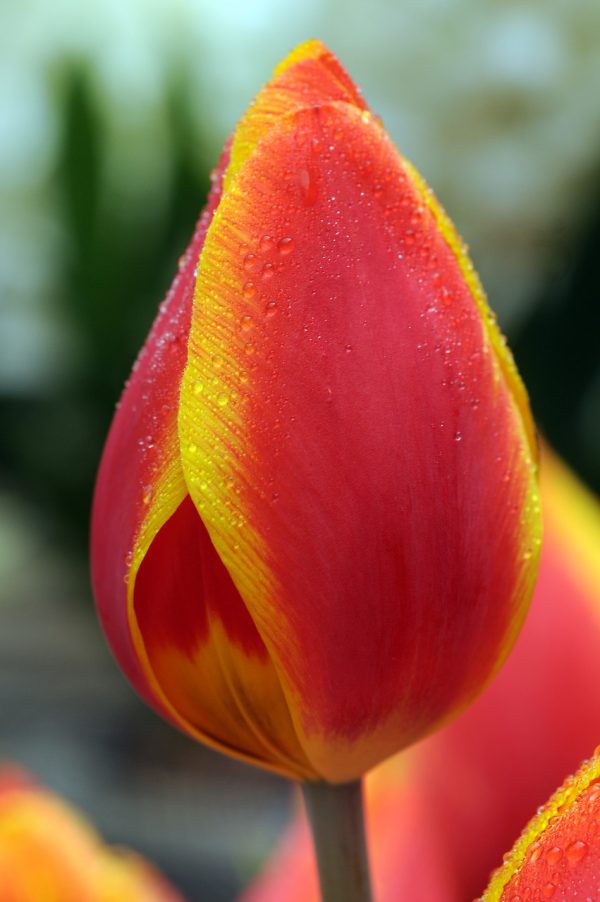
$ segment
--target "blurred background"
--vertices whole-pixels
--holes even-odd
[[[110,841],[128,844],[152,857],[191,901],[228,902],[255,871],[286,820],[291,800],[284,783],[198,748],[147,711],[117,672],[95,621],[87,574],[87,531],[94,474],[115,402],[204,202],[210,172],[224,139],[278,60],[300,41],[319,36],[339,55],[404,154],[418,165],[464,235],[528,386],[538,424],[553,445],[594,489],[600,490],[600,10],[597,0],[404,0],[307,0],[299,5],[276,0],[210,2],[203,0],[72,0],[0,0],[0,758],[17,760],[88,813]]]

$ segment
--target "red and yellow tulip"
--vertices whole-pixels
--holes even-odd
[[[460,718],[422,744],[387,762],[367,778],[367,818],[377,902],[462,902],[480,896],[491,872],[540,804],[600,739],[600,694],[593,690],[600,682],[600,507],[558,460],[546,452],[541,466],[541,492],[545,538],[539,576],[530,614],[509,661],[492,684]],[[319,896],[308,831],[299,817],[272,862],[243,897],[244,902],[317,902]],[[572,841],[593,842],[581,826],[580,836],[573,834]],[[567,858],[561,867],[548,870],[547,883],[569,863]],[[536,902],[547,897],[521,894],[523,901]],[[560,882],[553,900],[572,897],[560,894]],[[537,843],[537,827],[528,836]],[[593,841],[598,853],[599,831]],[[600,868],[595,869],[600,887]]]
[[[50,792],[32,782],[29,777],[13,768],[0,768],[0,897],[3,902],[184,902],[181,898],[151,866],[140,857],[128,851],[111,849],[103,845],[96,833],[83,818]]]
[[[193,737],[256,764],[299,779],[350,780],[453,717],[477,694],[504,660],[522,624],[535,578],[540,536],[534,432],[525,391],[458,234],[419,175],[395,148],[336,59],[313,40],[291,53],[240,121],[217,166],[208,205],[132,374],[109,434],[96,487],[92,533],[93,581],[102,623],[116,656],[129,678],[154,707]]]

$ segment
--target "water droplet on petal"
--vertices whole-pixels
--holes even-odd
[[[243,290],[243,294],[246,299],[251,299],[256,293],[256,288],[253,282],[249,280],[244,285]]]
[[[546,854],[546,860],[550,866],[555,865],[560,859],[562,857],[563,851],[560,847],[554,845]]]
[[[545,899],[549,899],[554,895],[556,888],[555,884],[549,882],[543,887],[542,894]]]
[[[538,841],[531,844],[530,848],[529,861],[533,863],[537,861],[540,857],[542,852],[542,848],[541,843]]]
[[[587,855],[588,849],[588,845],[584,841],[578,840],[569,845],[566,850],[566,857],[570,863],[574,864],[582,860]]]
[[[284,237],[279,240],[277,245],[279,254],[282,256],[286,256],[292,253],[294,249],[294,240],[290,237]]]
[[[274,316],[277,311],[277,302],[272,300],[268,302],[265,306],[265,313],[266,317],[270,317]]]
[[[302,169],[298,176],[298,183],[300,187],[305,206],[313,206],[317,198],[317,187],[314,174],[309,169]]]
[[[264,235],[260,240],[259,244],[259,248],[261,252],[266,253],[273,249],[273,240],[269,235]]]
[[[222,393],[217,396],[217,402],[218,406],[222,408],[228,405],[229,399],[227,395],[223,393]]]
[[[240,321],[240,324],[242,331],[247,332],[253,329],[254,323],[252,316],[248,315],[243,315]]]
[[[460,431],[456,431],[454,435],[454,438],[455,442],[459,442],[462,441],[462,434]]]

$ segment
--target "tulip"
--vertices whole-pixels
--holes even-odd
[[[302,781],[345,784],[453,717],[470,702],[503,663],[524,619],[535,578],[540,539],[535,440],[526,394],[463,245],[440,206],[413,167],[400,156],[339,63],[320,43],[313,40],[293,51],[241,119],[215,173],[209,202],[124,393],[106,444],[95,493],[92,529],[93,582],[101,619],[112,648],[130,680],[157,710],[193,737],[245,760]]]
[[[564,776],[599,740],[600,696],[589,689],[600,683],[600,570],[597,550],[600,545],[600,507],[562,463],[546,450],[541,465],[541,498],[544,515],[544,544],[538,581],[529,616],[505,668],[474,704],[448,727],[374,771],[366,781],[368,820],[374,884],[378,902],[462,902],[480,895],[492,870],[528,819]],[[274,857],[243,896],[243,902],[317,902],[317,877],[311,860],[309,836],[302,818],[298,815]]]
[[[104,846],[94,831],[83,818],[50,792],[34,783],[26,774],[6,766],[0,769],[0,898],[6,902],[125,902],[184,902],[181,898],[151,866],[138,856],[123,850],[113,850]]]
[[[593,758],[584,762],[576,774],[568,778],[530,822],[504,860],[504,864],[494,874],[487,889],[481,898],[481,902],[520,902],[525,899],[534,902],[550,899],[566,900],[578,897],[588,900],[598,899],[600,891],[600,748]]]

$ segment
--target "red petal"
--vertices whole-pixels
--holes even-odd
[[[185,363],[197,263],[213,213],[220,199],[222,173],[229,159],[225,149],[206,209],[199,220],[192,240],[181,260],[180,268],[135,365],[116,412],[104,450],[96,485],[92,516],[91,539],[92,582],[100,618],[114,654],[130,680],[147,701],[165,711],[149,684],[132,640],[127,585],[145,552],[140,546],[140,535],[145,532],[146,548],[160,527],[177,508],[187,493],[180,464],[177,430],[177,402],[181,378]]]
[[[465,704],[499,665],[517,633],[532,586],[539,536],[528,419],[464,274],[463,264],[403,161],[370,115],[346,104],[329,104],[291,114],[272,127],[246,163],[219,208],[202,255],[188,362],[180,400],[182,459],[190,493],[283,678],[308,755],[327,779],[349,779],[418,737]]]

